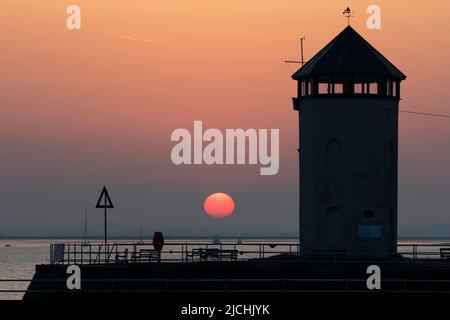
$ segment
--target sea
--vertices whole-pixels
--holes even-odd
[[[55,243],[80,243],[82,240],[52,239],[0,239],[0,300],[21,300],[34,274],[36,265],[43,264],[48,264],[50,261],[50,244]],[[439,247],[450,247],[450,239],[406,239],[399,241],[399,252],[410,255],[415,251],[418,256],[424,258],[439,258]],[[296,244],[299,242],[294,239],[247,239],[240,241],[239,250],[250,251],[254,250],[256,243],[263,243],[268,246],[272,243],[289,243]],[[196,239],[195,242],[200,243],[211,244],[213,239],[206,239],[200,240]],[[232,240],[228,239],[223,241],[229,245],[238,244],[238,239]],[[122,243],[136,243],[138,240],[116,240]],[[192,242],[192,239],[184,239],[182,240],[173,240],[176,242]]]

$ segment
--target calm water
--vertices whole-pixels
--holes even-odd
[[[0,279],[31,279],[33,276],[36,264],[49,263],[49,240],[0,240]],[[0,289],[27,289],[28,283],[0,283]],[[0,299],[21,299],[23,295],[22,293],[0,293]],[[10,245],[10,247],[6,247],[6,245]]]
[[[35,265],[40,264],[49,263],[49,243],[67,243],[74,242],[79,243],[79,241],[57,240],[12,240],[0,239],[0,279],[30,279],[34,276]],[[450,240],[411,240],[409,241],[401,241],[400,244],[408,244],[427,245],[433,244],[445,246],[449,244]],[[12,290],[26,290],[28,282],[12,283],[0,282],[0,290]],[[419,247],[419,255],[426,257],[437,257],[433,255],[426,256],[427,253],[438,253],[438,247]],[[0,292],[0,300],[11,299],[21,299],[24,293],[4,293]],[[247,241],[252,243],[259,242],[292,242],[288,240],[263,240],[259,239],[255,240]],[[403,247],[398,251],[405,252],[412,252],[412,246],[410,247]],[[238,249],[246,251],[246,241],[243,241],[243,245]],[[178,240],[175,242],[189,242],[192,240]]]

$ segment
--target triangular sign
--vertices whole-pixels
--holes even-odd
[[[104,186],[101,193],[96,205],[96,208],[114,208],[114,206],[112,203],[107,190],[105,186]]]

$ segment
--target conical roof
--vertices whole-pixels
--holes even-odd
[[[341,75],[368,75],[385,76],[392,79],[403,80],[407,77],[349,25],[344,30],[331,41],[310,60],[296,72],[292,76],[293,79],[298,80],[315,76],[328,75],[328,76]]]

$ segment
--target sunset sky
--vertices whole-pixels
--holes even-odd
[[[424,2],[408,1],[191,0],[39,0],[3,0],[0,12],[1,43],[0,58],[0,235],[46,235],[81,234],[85,203],[89,206],[89,222],[95,234],[101,235],[102,211],[94,208],[102,186],[106,185],[116,208],[110,212],[110,228],[115,235],[137,235],[142,224],[145,234],[152,234],[157,229],[181,232],[208,232],[214,234],[243,233],[296,233],[298,223],[298,114],[292,110],[291,97],[296,95],[295,83],[290,77],[298,66],[285,64],[283,60],[298,60],[300,37],[305,35],[305,58],[309,59],[343,29],[347,23],[341,12],[349,5],[356,14],[351,23],[356,30],[408,76],[402,87],[401,109],[431,113],[450,114],[450,45],[450,2],[434,0]],[[450,119],[427,117],[401,113],[399,128],[399,225],[450,224]],[[179,127],[193,130],[193,120],[202,120],[204,128],[280,128],[280,169],[276,176],[260,176],[258,166],[174,166],[171,161],[171,132]],[[225,219],[214,219],[202,213],[205,197],[215,192],[224,192],[233,197],[236,206],[233,215]],[[382,30],[368,30],[366,8],[372,4],[380,5],[382,12]],[[81,30],[68,30],[66,9],[71,3],[81,6]]]

